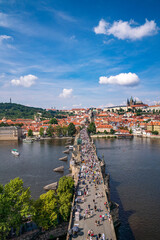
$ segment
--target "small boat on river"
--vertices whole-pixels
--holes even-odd
[[[69,150],[73,150],[73,145],[70,145],[69,148]]]
[[[21,155],[20,154],[17,149],[12,149],[11,152],[13,155],[17,156]]]
[[[26,143],[33,143],[33,139],[23,139],[23,142]]]

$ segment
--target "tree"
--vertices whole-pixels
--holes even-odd
[[[68,177],[64,176],[65,177],[61,177],[59,181],[57,192],[58,194],[59,195],[65,192],[73,193],[74,181],[72,177]]]
[[[28,136],[31,137],[33,136],[33,132],[30,128],[28,131]]]
[[[62,134],[62,127],[58,125],[58,126],[55,127],[55,131],[57,136],[60,137]]]
[[[64,221],[67,221],[70,215],[71,205],[72,198],[72,194],[68,192],[66,192],[62,193],[59,197],[59,205],[60,203],[59,211],[61,216]]]
[[[114,134],[115,132],[115,130],[111,128],[110,130],[110,134]]]
[[[68,127],[67,126],[63,126],[62,128],[62,132],[63,136],[67,136],[68,134]]]
[[[160,133],[157,131],[152,131],[153,136],[154,135],[158,135]]]
[[[131,135],[133,132],[131,128],[129,132]]]
[[[30,192],[29,188],[24,188],[23,186],[23,182],[20,178],[15,178],[8,183],[3,187],[1,184],[0,189],[0,239],[6,239],[12,227],[17,230],[16,231],[18,235],[18,233],[20,228],[20,226],[24,218],[33,213],[33,209],[32,205]]]
[[[76,129],[74,124],[72,123],[70,123],[68,127],[68,134],[69,136],[73,136],[76,132]]]
[[[41,127],[39,133],[40,136],[44,136],[44,129],[45,128]]]
[[[58,122],[56,118],[52,118],[49,122],[51,124],[58,124]]]
[[[95,134],[96,132],[96,127],[94,122],[91,122],[88,127],[87,129],[89,134],[90,133],[91,133]]]
[[[119,128],[119,129],[126,130],[128,130],[128,128],[129,127],[125,126],[126,127],[122,126],[120,127]]]
[[[35,214],[33,218],[33,219],[39,227],[41,227],[45,230],[49,229],[52,226],[56,226],[58,223],[58,199],[54,191],[52,190],[51,190],[46,193],[42,194],[38,200],[36,200],[34,205],[35,207]]]
[[[120,112],[124,112],[124,109],[120,108],[119,111]]]
[[[64,176],[65,177],[60,178],[57,191],[59,198],[59,205],[60,203],[59,211],[61,216],[64,221],[67,221],[70,214],[71,204],[73,193],[74,185],[74,181],[72,177],[68,177]]]
[[[53,125],[49,125],[46,131],[47,135],[50,137],[54,136],[53,135],[54,129],[52,126]]]

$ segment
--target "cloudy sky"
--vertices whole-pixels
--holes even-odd
[[[46,108],[53,107],[60,108],[85,107],[95,106],[100,107],[124,104],[127,98],[132,96],[145,102],[145,103],[152,104],[160,101],[160,0],[120,0],[83,0],[79,1],[71,0],[61,0],[57,1],[45,0],[0,0],[0,102],[8,102],[11,96],[13,102],[19,103],[32,106],[37,106]]]

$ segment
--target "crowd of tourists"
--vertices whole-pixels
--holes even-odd
[[[83,239],[92,240],[92,239],[99,240],[112,240],[106,237],[104,232],[99,232],[106,227],[102,227],[104,228],[98,227],[104,225],[106,220],[111,224],[111,217],[108,202],[105,201],[104,191],[100,186],[103,182],[103,178],[101,173],[100,164],[96,154],[95,148],[93,144],[90,140],[88,135],[86,129],[82,129],[80,133],[80,138],[82,139],[81,150],[81,165],[78,177],[78,184],[76,200],[76,204],[81,203],[78,211],[81,213],[80,222],[83,218],[84,225],[92,225],[87,223],[88,219],[93,222],[92,229],[88,229],[88,233],[84,232],[85,235]]]

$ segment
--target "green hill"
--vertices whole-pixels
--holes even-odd
[[[25,106],[20,104],[12,103],[0,103],[0,119],[2,119],[4,117],[8,119],[12,119],[13,120],[19,118],[28,119],[34,119],[34,115],[37,113],[41,113],[41,118],[45,119],[46,118],[55,118],[53,117],[60,118],[64,118],[68,116],[66,115],[74,115],[65,112],[59,111],[57,109],[57,112],[49,111],[44,110],[46,109],[31,107]]]
[[[8,119],[25,118],[23,119],[28,118],[32,119],[34,118],[34,114],[39,113],[37,112],[42,113],[42,117],[51,117],[51,113],[45,112],[47,111],[41,108],[37,108],[25,106],[20,104],[12,103],[0,103],[0,119],[3,119],[1,118],[6,117]]]

